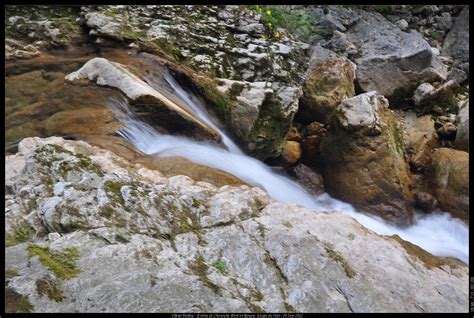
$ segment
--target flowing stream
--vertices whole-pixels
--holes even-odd
[[[440,212],[428,215],[416,214],[416,222],[413,226],[402,229],[388,224],[380,218],[363,214],[357,211],[349,204],[332,198],[326,193],[316,197],[306,192],[304,188],[289,178],[274,172],[271,168],[260,161],[244,154],[239,148],[217,125],[204,109],[200,108],[169,74],[165,74],[164,79],[176,95],[187,108],[208,125],[221,135],[222,141],[229,150],[224,149],[211,142],[198,142],[185,137],[166,135],[160,133],[144,122],[136,118],[129,108],[126,100],[113,100],[109,105],[116,115],[125,125],[119,132],[122,136],[143,153],[160,157],[181,156],[194,162],[227,172],[254,186],[258,186],[267,191],[270,197],[277,201],[293,204],[299,204],[315,211],[339,211],[352,217],[366,227],[381,235],[391,235],[396,234],[405,240],[417,245],[435,255],[444,257],[448,256],[455,257],[467,263],[469,258],[468,237],[468,228],[461,220],[453,218],[447,213]],[[147,82],[154,89],[162,91],[153,79],[148,78]]]

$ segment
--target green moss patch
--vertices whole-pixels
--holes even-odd
[[[32,230],[29,226],[25,224],[18,227],[14,229],[14,231],[9,233],[5,233],[5,241],[6,247],[9,247],[17,245],[28,241],[32,234]]]
[[[49,277],[45,277],[36,281],[36,289],[40,297],[46,296],[51,300],[53,300],[57,302],[61,302],[65,298],[64,293],[64,291],[61,285],[50,278]]]
[[[19,276],[19,274],[17,270],[15,269],[5,269],[5,276],[6,280],[8,280],[17,276]]]
[[[213,262],[212,265],[213,266],[223,273],[226,273],[227,271],[227,266],[224,260],[217,260]]]
[[[435,256],[416,245],[404,240],[398,235],[389,236],[399,243],[405,249],[407,253],[419,259],[428,269],[437,268],[443,265],[456,266],[464,263],[456,259],[452,258],[443,258]]]
[[[195,258],[193,262],[192,262],[188,265],[191,270],[195,275],[199,277],[199,279],[205,286],[209,288],[215,293],[219,295],[220,295],[220,290],[219,286],[218,286],[208,279],[207,275],[208,271],[208,266],[205,262],[202,256],[200,256],[200,255]]]
[[[66,249],[61,252],[57,251],[51,251],[48,247],[44,247],[34,244],[29,246],[27,250],[30,257],[37,256],[43,265],[53,272],[59,279],[67,280],[75,277],[82,271],[76,266],[76,262],[79,258],[79,253],[76,248],[72,247]]]
[[[328,257],[337,262],[342,266],[345,272],[347,277],[351,278],[355,277],[356,273],[349,265],[342,256],[341,257],[338,253],[331,249],[327,247],[326,250]]]

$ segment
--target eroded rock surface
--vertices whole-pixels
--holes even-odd
[[[302,311],[333,312],[401,311],[467,311],[468,269],[461,263],[438,258],[410,247],[407,242],[397,238],[379,236],[363,227],[353,219],[338,212],[320,213],[297,206],[274,202],[259,188],[225,186],[218,188],[206,182],[196,182],[185,176],[163,177],[159,172],[147,169],[138,164],[133,165],[105,150],[101,150],[81,141],[69,141],[52,136],[48,139],[30,138],[23,140],[16,155],[6,156],[6,233],[7,237],[6,266],[8,291],[7,311],[20,309],[38,312],[167,312],[172,311],[189,312],[212,311],[250,312],[261,311],[281,312]],[[382,279],[390,284],[373,284]]]
[[[394,116],[388,108],[388,101],[382,96],[374,92],[368,92],[343,101],[335,111],[332,117],[331,125],[321,143],[320,149],[325,163],[324,172],[325,187],[328,193],[351,203],[363,210],[379,215],[391,222],[401,225],[410,225],[413,221],[413,196],[411,190],[411,180],[405,148],[402,136]]]

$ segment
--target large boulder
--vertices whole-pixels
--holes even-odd
[[[467,99],[460,107],[457,117],[456,121],[457,127],[456,138],[454,144],[457,149],[462,150],[469,152],[469,99]]]
[[[418,85],[424,82],[432,82],[446,79],[447,75],[445,67],[433,53],[429,44],[415,30],[409,33],[403,32],[394,24],[385,19],[380,13],[360,11],[360,18],[346,33],[347,39],[357,47],[358,53],[352,58],[357,65],[356,76],[359,87],[366,92],[374,90],[388,98],[392,106],[405,106],[405,98],[410,98]]]
[[[283,141],[290,129],[293,118],[298,108],[298,100],[301,95],[301,88],[294,86],[289,86],[282,83],[275,82],[271,83],[263,82],[249,82],[220,79],[220,86],[216,87],[233,100],[228,114],[230,126],[240,142],[249,153],[260,159],[265,159],[271,157],[276,157],[280,154]]]
[[[397,236],[380,236],[368,230],[352,218],[339,212],[319,213],[299,206],[274,202],[259,188],[225,186],[218,188],[206,182],[197,182],[185,176],[164,177],[158,172],[135,164],[81,141],[70,141],[54,137],[46,139],[32,138],[21,141],[18,154],[6,157],[6,178],[5,217],[7,242],[5,272],[6,312],[304,312],[467,312],[469,300],[468,287],[469,282],[468,267],[458,260],[436,257]]]
[[[365,211],[380,216],[393,223],[403,226],[411,225],[413,221],[413,195],[411,191],[411,180],[403,138],[393,114],[388,108],[388,101],[382,96],[374,92],[368,92],[343,101],[335,111],[329,128],[321,143],[320,148],[325,165],[323,173],[324,177],[325,187],[329,194],[346,201]]]
[[[444,55],[448,55],[454,57],[454,63],[455,67],[460,69],[468,74],[469,74],[469,5],[466,5],[459,14],[456,18],[453,26],[449,32],[446,36],[444,40],[443,45],[441,52]]]
[[[467,152],[455,150],[450,148],[436,148],[433,153],[430,168],[427,174],[435,194],[439,202],[441,209],[449,212],[454,216],[467,222],[469,218],[469,155]]]
[[[116,88],[130,99],[134,110],[141,115],[143,119],[160,128],[163,128],[170,132],[176,132],[182,134],[188,134],[197,139],[210,139],[219,140],[219,135],[213,129],[185,108],[181,107],[161,93],[156,90],[130,71],[122,64],[110,61],[104,58],[93,58],[82,66],[80,69],[66,76],[66,81],[77,84],[87,84],[91,82],[100,86]]]
[[[303,94],[300,100],[300,105],[298,113],[298,117],[301,121],[310,122],[316,120],[325,124],[329,123],[331,114],[343,99],[351,97],[355,95],[354,86],[354,68],[350,61],[318,45],[314,50],[303,86]]]

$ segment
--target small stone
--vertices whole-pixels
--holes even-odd
[[[51,233],[50,234],[49,232],[48,237],[49,242],[53,242],[60,238],[62,236],[59,233],[55,232]]]
[[[408,27],[409,26],[407,21],[405,19],[401,19],[396,22],[396,25],[402,30],[406,30]]]
[[[292,165],[296,163],[301,157],[302,151],[300,143],[295,141],[286,141],[283,143],[281,155],[282,158],[287,164]]]

